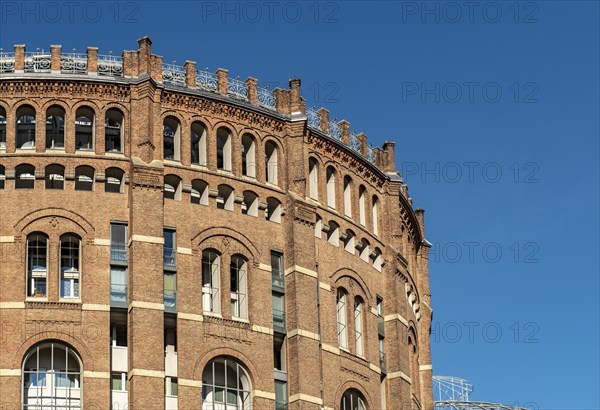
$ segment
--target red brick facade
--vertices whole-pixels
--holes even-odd
[[[275,89],[273,108],[262,105],[256,79],[245,80],[247,98],[233,98],[227,70],[218,70],[215,92],[198,89],[195,62],[186,62],[182,86],[167,83],[161,58],[152,54],[150,39],[142,38],[138,51],[122,53],[122,75],[103,76],[97,48],[88,49],[86,73],[61,73],[60,47],[52,47],[50,73],[27,71],[27,54],[22,46],[16,47],[13,70],[0,71],[0,116],[5,118],[5,141],[0,146],[0,409],[20,409],[23,398],[22,365],[26,353],[40,342],[54,339],[74,349],[81,359],[83,409],[109,409],[111,401],[111,323],[119,312],[127,319],[127,358],[129,409],[165,408],[165,325],[176,327],[178,395],[176,399],[179,410],[202,408],[202,373],[213,357],[225,356],[237,360],[250,376],[253,409],[275,408],[271,251],[283,253],[285,280],[285,366],[289,409],[340,409],[343,395],[349,388],[358,391],[367,409],[433,409],[429,333],[431,317],[428,271],[428,244],[424,237],[422,209],[414,211],[406,187],[395,170],[393,142],[373,150],[370,163],[365,134],[356,135],[357,149],[350,149],[349,123],[341,123],[342,138],[331,138],[327,110],[319,110],[320,130],[309,126],[298,79],[290,80],[290,90]],[[127,307],[111,307],[111,221],[128,224]],[[61,240],[68,233],[80,238],[79,297],[61,298]],[[28,289],[28,238],[36,232],[47,236],[46,295],[34,295]],[[220,312],[206,312],[203,307],[202,254],[209,248],[220,254]],[[168,310],[164,304],[164,227],[176,231],[176,309]],[[236,254],[247,260],[246,314],[235,317],[230,311],[230,266]],[[48,111],[53,106],[64,111],[64,148],[47,148]],[[110,109],[120,112],[120,149],[108,150],[106,119]],[[85,125],[79,114],[92,111],[92,148],[82,150],[77,128]],[[31,142],[21,144],[22,115],[27,104],[34,113],[35,135]],[[346,292],[346,347],[340,347],[337,290]],[[193,157],[193,124],[202,124],[205,162]],[[362,348],[357,345],[354,302],[362,301]],[[172,159],[165,159],[165,127],[174,118]],[[79,171],[84,164],[94,170],[89,190],[74,187],[84,179]],[[58,189],[50,189],[48,165],[59,164]],[[225,165],[218,162],[220,129],[230,140],[222,147]],[[380,360],[378,323],[383,323],[385,356]],[[107,192],[107,185],[120,182],[122,192]],[[30,178],[20,165],[25,164],[36,170]],[[253,148],[254,158],[241,160]],[[245,134],[254,148],[242,143]],[[21,183],[32,183],[34,188],[21,188]],[[383,310],[376,312],[379,299]]]

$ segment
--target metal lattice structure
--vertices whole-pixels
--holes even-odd
[[[527,410],[523,408],[490,402],[474,401],[469,401],[469,394],[473,392],[474,386],[464,379],[456,377],[446,376],[433,376],[432,380],[433,382],[434,406],[435,410]]]

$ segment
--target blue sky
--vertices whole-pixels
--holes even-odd
[[[599,382],[599,18],[599,2],[483,2],[292,2],[160,2],[18,2],[0,1],[0,46],[9,52],[14,44],[26,44],[30,51],[56,44],[83,52],[88,45],[98,46],[102,54],[137,48],[136,39],[147,34],[153,41],[153,51],[169,62],[197,61],[199,67],[228,68],[231,76],[252,76],[271,84],[286,85],[289,77],[301,77],[303,94],[310,104],[330,108],[332,118],[349,120],[352,129],[365,132],[373,144],[396,140],[396,159],[416,206],[426,208],[426,235],[433,246],[430,267],[434,316],[432,338],[434,374],[460,376],[476,384],[472,399],[522,405],[542,409],[600,409]]]

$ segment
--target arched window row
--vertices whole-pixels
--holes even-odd
[[[215,314],[222,314],[227,307],[222,306],[222,294],[228,300],[230,316],[234,318],[248,319],[248,278],[249,260],[244,256],[239,254],[227,255],[229,263],[228,267],[224,266],[224,255],[214,249],[210,248],[202,251],[202,311]],[[226,283],[229,283],[229,289],[223,289]]]
[[[325,234],[325,238],[329,244],[344,248],[344,250],[353,255],[357,255],[363,261],[371,264],[376,270],[381,271],[384,264],[381,248],[377,247],[371,247],[370,242],[365,238],[358,240],[355,233],[350,228],[343,231],[338,223],[332,220],[326,223],[317,214],[315,226],[315,237],[319,238],[323,238],[323,233]]]
[[[81,279],[82,241],[78,235],[71,233],[67,233],[60,236],[58,245],[59,253],[58,265],[57,267],[59,274],[59,297],[62,299],[80,299]],[[50,244],[49,237],[44,233],[38,232],[27,235],[26,252],[27,297],[47,298],[48,283],[50,266],[49,253]]]
[[[237,203],[239,204],[242,214],[254,217],[258,217],[263,215],[266,220],[277,223],[281,223],[281,220],[285,213],[282,203],[277,199],[273,197],[266,198],[266,201],[261,201],[259,197],[255,192],[247,190],[243,191],[242,195],[236,194],[235,190],[231,186],[224,184],[218,185],[216,190],[210,188],[208,183],[199,179],[192,180],[191,185],[185,188],[181,178],[176,175],[169,174],[164,177],[164,198],[168,199],[181,201],[183,197],[182,192],[190,192],[190,203],[208,206],[210,202],[208,198],[214,198],[217,208],[229,211],[235,211]]]
[[[380,215],[380,201],[377,195],[369,197],[366,187],[362,184],[356,187],[351,176],[347,175],[341,178],[338,172],[334,166],[328,165],[324,171],[325,194],[326,206],[331,209],[336,210],[339,208],[343,215],[351,219],[357,218],[359,224],[365,227],[367,226],[367,212],[370,212],[371,231],[375,237],[379,235]],[[319,202],[320,180],[320,173],[321,171],[319,162],[315,157],[310,157],[308,167],[308,180],[307,193],[310,198]],[[342,190],[343,195],[339,198],[337,193],[339,181],[343,181]],[[342,202],[341,208],[339,203],[340,199]]]
[[[256,179],[258,175],[258,154],[257,149],[258,145],[256,137],[249,133],[242,133],[239,142],[235,142],[232,130],[225,126],[217,127],[214,143],[214,151],[210,148],[206,125],[199,121],[193,121],[189,128],[189,133],[182,132],[181,120],[173,116],[166,116],[163,121],[163,156],[164,160],[181,161],[183,138],[189,138],[190,156],[191,165],[208,166],[208,152],[214,152],[216,169],[227,172],[234,172],[235,155],[239,156],[239,160],[241,175]],[[266,182],[275,185],[279,184],[279,147],[273,140],[267,140],[264,144],[264,178]]]
[[[97,142],[104,140],[104,152],[110,152],[123,153],[125,138],[125,115],[119,108],[108,108],[99,115],[93,107],[83,105],[68,114],[63,106],[56,104],[50,106],[43,112],[38,112],[33,106],[27,104],[16,107],[14,120],[15,130],[15,149],[36,149],[36,134],[42,132],[45,150],[65,150],[69,142],[66,138],[75,138],[71,143],[75,151],[93,151]],[[7,119],[7,111],[0,106],[0,149],[6,149]],[[38,129],[38,124],[43,124],[43,128]],[[98,121],[104,124],[98,127]]]
[[[69,179],[74,180],[73,189],[80,191],[94,191],[96,181],[103,183],[105,192],[116,193],[124,193],[125,173],[122,169],[114,167],[107,168],[103,175],[96,172],[95,168],[85,165],[81,165],[74,168],[74,173],[69,176]],[[64,190],[67,177],[65,167],[59,164],[51,164],[46,166],[41,174],[36,175],[36,170],[34,166],[30,164],[20,164],[15,167],[13,177],[15,182],[14,189],[35,189],[35,179],[44,179],[44,185],[46,190]],[[7,172],[4,166],[0,166],[0,189],[4,189],[6,185]]]

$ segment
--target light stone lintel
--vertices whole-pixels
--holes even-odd
[[[23,309],[26,307],[25,306],[24,302],[0,302],[0,309]]]
[[[163,378],[164,380],[165,375],[164,371],[153,370],[141,369],[133,369],[128,372],[128,379],[131,379],[131,377],[136,376],[148,377],[159,378]]]
[[[84,371],[83,373],[83,377],[86,378],[106,379],[110,379],[110,372],[106,372],[88,371]]]
[[[432,364],[424,364],[419,366],[419,370],[422,371],[432,370]]]
[[[109,311],[110,313],[110,305],[102,304],[82,304],[82,310],[87,311]]]
[[[412,384],[412,381],[410,377],[404,373],[400,371],[396,372],[390,373],[387,375],[388,379],[399,378],[400,378],[406,381],[407,383]]]
[[[266,327],[258,325],[253,324],[252,327],[252,331],[269,335],[273,335],[273,329]]]
[[[328,344],[323,343],[322,345],[322,349],[325,351],[338,355],[340,355],[340,349],[335,347]]]
[[[1,369],[0,367],[0,377],[20,377],[21,375],[21,369]]]
[[[271,265],[267,265],[267,264],[260,263],[259,265],[259,269],[264,271],[271,272],[272,270],[272,269]]]
[[[290,404],[296,401],[303,401],[315,404],[322,405],[323,403],[321,398],[316,397],[301,393],[297,393],[289,397],[289,402]]]
[[[191,248],[177,247],[177,254],[188,255],[192,255],[192,250]]]
[[[275,401],[276,399],[275,393],[268,392],[260,390],[253,390],[253,396],[267,399]]]
[[[178,314],[178,318],[185,320],[195,321],[199,322],[203,322],[203,315],[194,314],[190,313],[179,312]]]
[[[131,242],[141,242],[146,243],[159,244],[163,245],[164,243],[164,238],[162,237],[157,237],[141,235],[132,235],[130,241]]]
[[[129,306],[128,310],[130,310],[133,308],[138,308],[156,310],[164,311],[164,305],[165,304],[140,301],[134,301],[129,304]]]
[[[395,314],[387,315],[383,318],[385,322],[397,320],[407,327],[408,327],[408,323],[407,319],[406,319],[399,314],[397,313]]]
[[[315,340],[319,341],[319,335],[315,333],[306,330],[300,329],[294,329],[288,332],[288,338],[290,338],[296,336],[296,335],[309,338]]]
[[[108,239],[94,238],[94,245],[103,246],[110,246],[110,239]]]
[[[13,243],[15,241],[15,237],[13,236],[0,236],[0,243]]]
[[[294,265],[285,270],[285,276],[287,276],[294,272],[296,272],[304,274],[311,277],[317,278],[318,276],[316,271],[296,265]]]
[[[331,286],[328,284],[323,282],[319,282],[319,287],[324,290],[329,291],[331,291]]]
[[[184,379],[178,378],[178,385],[181,386],[197,388],[202,388],[202,382],[197,380],[188,379]]]

